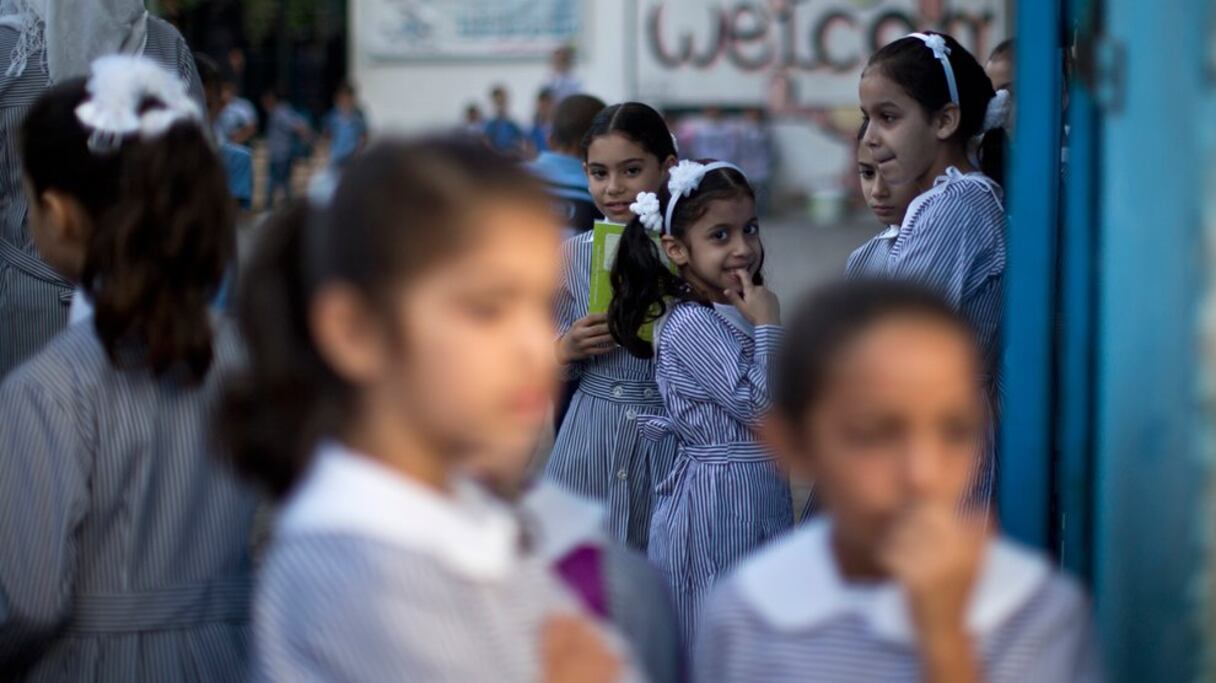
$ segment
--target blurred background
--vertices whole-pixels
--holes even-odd
[[[335,105],[361,111],[372,139],[389,132],[476,128],[507,118],[531,135],[563,92],[585,91],[611,102],[639,98],[667,113],[685,156],[734,159],[765,187],[770,280],[787,301],[812,283],[841,273],[847,253],[881,228],[860,207],[853,150],[858,123],[856,84],[865,59],[879,46],[916,28],[951,32],[983,62],[1000,41],[1016,36],[1014,91],[1018,105],[1006,187],[1010,218],[1003,451],[1000,466],[1000,523],[1012,536],[1050,552],[1092,590],[1113,681],[1216,680],[1212,468],[1216,455],[1216,312],[1211,287],[1216,241],[1216,12],[1209,0],[391,0],[158,0],[151,8],[178,25],[193,48],[216,60],[230,82],[228,124],[255,149],[255,188],[249,203],[252,220],[267,208],[270,170],[288,171],[287,190],[303,193],[333,154],[318,132]],[[286,139],[266,140],[268,115],[285,104]]]

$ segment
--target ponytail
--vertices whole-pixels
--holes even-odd
[[[997,127],[983,134],[979,149],[980,168],[983,173],[1003,187],[1005,183],[1006,161],[1008,142],[1008,137],[1004,127]]]
[[[181,370],[187,383],[199,383],[210,367],[213,351],[209,307],[235,254],[234,216],[224,171],[200,120],[179,120],[162,133],[146,139],[138,133],[121,137],[111,149],[95,148],[93,131],[82,124],[76,111],[88,96],[85,79],[73,79],[51,89],[34,104],[21,127],[20,138],[24,169],[37,197],[51,190],[71,196],[82,206],[90,222],[82,271],[75,275],[94,305],[94,325],[111,361],[121,367],[148,367],[158,376]],[[159,101],[149,97],[142,105],[144,112],[160,108]]]
[[[308,322],[309,284],[305,276],[306,252],[306,230],[309,222],[317,219],[305,204],[295,204],[273,217],[266,227],[242,279],[238,308],[241,331],[252,362],[244,373],[230,382],[218,418],[219,434],[240,471],[266,486],[276,497],[285,494],[304,469],[316,439],[340,426],[349,389],[330,369],[315,348]]]
[[[613,295],[608,312],[609,330],[615,341],[635,357],[650,358],[654,356],[652,343],[640,337],[640,331],[646,324],[654,322],[666,312],[666,299],[670,297],[687,298],[690,291],[686,284],[666,267],[653,238],[636,216],[625,228],[618,246],[617,255],[610,274]],[[668,200],[664,189],[664,203]]]

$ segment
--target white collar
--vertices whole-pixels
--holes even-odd
[[[889,225],[885,230],[877,235],[875,239],[891,239],[895,238],[899,235],[900,227],[899,225]]]
[[[909,645],[916,641],[902,589],[892,581],[879,583],[867,591],[848,584],[839,574],[830,542],[832,526],[829,520],[815,520],[770,547],[741,568],[736,580],[742,595],[773,627],[783,630],[804,630],[845,614],[856,614],[867,621],[874,636],[892,642]],[[1050,567],[1039,556],[999,538],[990,543],[968,606],[967,625],[971,633],[982,637],[990,634],[1028,601],[1050,575]]]
[[[557,562],[579,547],[585,545],[602,546],[608,541],[604,529],[605,511],[599,503],[575,494],[551,482],[541,480],[521,501],[521,506],[530,516],[536,527],[537,554],[548,563]]]
[[[279,532],[284,536],[315,533],[341,533],[365,537],[429,554],[471,579],[491,581],[503,578],[519,559],[519,525],[508,509],[470,481],[462,478],[452,480],[452,494],[446,497],[382,465],[333,441],[319,446],[307,476],[285,506],[279,522]]]
[[[999,185],[984,173],[978,171],[963,173],[955,166],[951,166],[946,169],[945,173],[935,179],[933,187],[914,198],[907,209],[901,226],[901,230],[909,227],[913,218],[924,203],[934,196],[939,194],[952,184],[959,181],[970,182],[980,182],[996,201],[1003,211],[1004,204]]]
[[[93,317],[94,311],[92,303],[89,299],[87,294],[83,288],[78,287],[74,290],[69,310],[69,316],[68,325],[70,326]]]

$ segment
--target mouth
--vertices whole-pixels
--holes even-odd
[[[894,161],[896,157],[893,155],[880,158],[876,155],[874,159],[876,165],[881,166],[888,163]]]
[[[604,206],[605,212],[609,214],[622,214],[629,213],[629,209],[630,203],[626,201],[621,201],[617,202],[607,202]]]
[[[879,215],[889,215],[894,213],[894,207],[887,205],[875,205],[871,207],[872,212]]]

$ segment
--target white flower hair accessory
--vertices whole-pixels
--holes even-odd
[[[1012,106],[1012,99],[1010,91],[1006,89],[999,89],[988,103],[982,129],[984,133],[1006,126],[1009,122]]]
[[[741,175],[746,176],[740,168],[733,164],[720,161],[704,164],[690,160],[683,160],[669,170],[668,188],[670,197],[663,226],[664,233],[670,233],[674,210],[680,198],[689,196],[699,187],[705,175],[710,171],[726,168],[733,169]]]
[[[637,196],[635,202],[630,205],[629,210],[635,214],[646,229],[651,232],[662,233],[663,218],[660,212],[661,206],[657,194],[649,192],[640,192]]]
[[[907,37],[920,39],[933,53],[935,58],[942,64],[952,102],[956,105],[961,105],[954,71],[949,58],[951,51],[943,36],[939,34],[911,33]]]
[[[202,121],[202,109],[190,98],[187,84],[175,75],[143,57],[113,55],[100,58],[93,63],[86,87],[90,97],[75,110],[78,121],[92,129],[88,145],[94,153],[110,153],[117,149],[123,137],[137,133],[144,139],[154,138],[165,133],[174,124],[182,120]],[[154,100],[157,105],[140,112],[141,107],[149,100]]]

